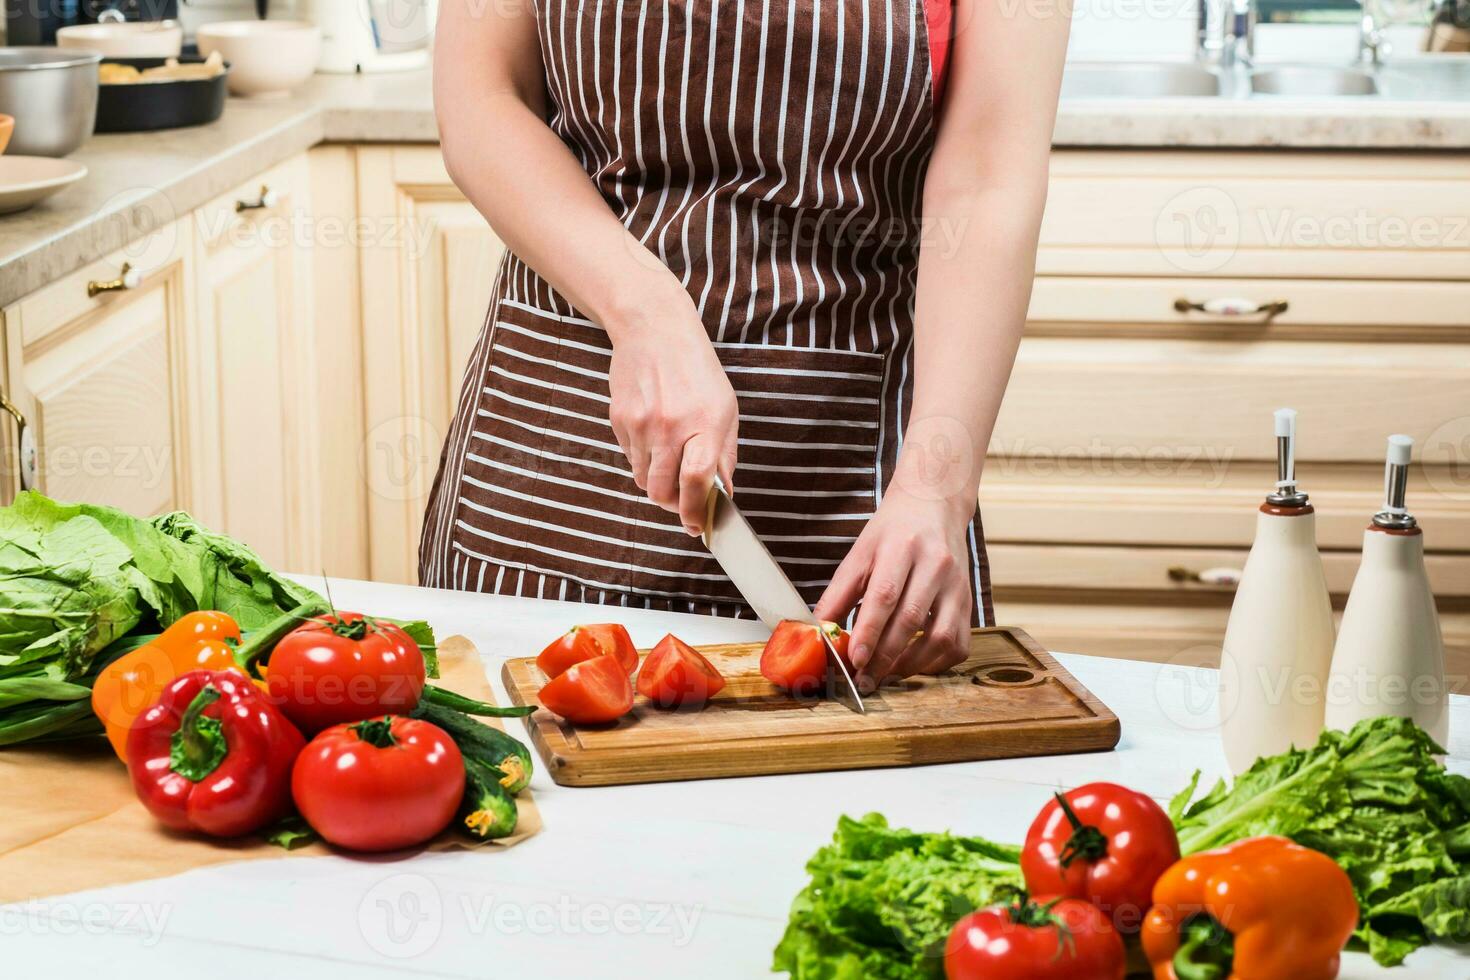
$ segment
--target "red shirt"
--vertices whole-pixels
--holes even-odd
[[[947,73],[948,61],[951,44],[953,0],[924,0],[925,13],[928,30],[934,88],[934,97],[937,104],[941,98]]]

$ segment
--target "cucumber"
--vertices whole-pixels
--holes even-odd
[[[476,720],[456,710],[422,699],[411,715],[441,727],[454,739],[467,763],[472,759],[497,769],[502,773],[501,784],[509,794],[518,793],[529,784],[533,770],[533,765],[530,751],[524,744],[504,732]]]
[[[493,839],[507,836],[514,831],[518,820],[518,809],[515,799],[502,784],[501,770],[465,755],[466,784],[459,814],[462,827],[470,834],[481,839]]]

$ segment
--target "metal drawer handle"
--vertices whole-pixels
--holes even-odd
[[[17,451],[21,489],[26,490],[35,488],[37,484],[37,455],[33,436],[23,413],[0,392],[0,410],[12,417],[17,425]]]
[[[267,185],[261,185],[258,199],[254,201],[236,200],[235,209],[237,213],[251,210],[272,208],[277,204],[279,199],[278,194]]]
[[[1195,571],[1179,565],[1168,568],[1168,576],[1171,581],[1182,583],[1188,582],[1216,586],[1238,586],[1242,575],[1242,569],[1226,567],[1218,567]]]
[[[102,293],[135,289],[141,284],[141,273],[137,270],[133,269],[129,263],[124,263],[120,270],[118,279],[102,281],[89,281],[87,287],[87,294],[89,298],[94,297]]]
[[[1267,320],[1286,312],[1289,306],[1286,300],[1278,300],[1260,303],[1248,299],[1227,297],[1211,299],[1200,302],[1193,302],[1185,298],[1175,299],[1173,306],[1174,310],[1180,313],[1201,312],[1216,316],[1234,317],[1262,316]]]

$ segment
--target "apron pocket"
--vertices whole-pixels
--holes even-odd
[[[883,415],[881,405],[885,359],[881,354],[809,348],[717,343],[715,348],[736,393],[740,412],[740,447],[735,478],[736,499],[742,511],[809,603],[814,603],[874,511]]]

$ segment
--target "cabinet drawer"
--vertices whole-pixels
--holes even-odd
[[[1035,281],[1026,328],[1029,336],[1136,336],[1151,339],[1201,339],[1237,341],[1334,340],[1381,342],[1430,341],[1461,341],[1470,339],[1470,282],[1438,281],[1389,282],[1368,280],[1159,278],[1039,276]],[[1231,309],[1262,312],[1219,312],[1225,304]]]
[[[1149,601],[1091,603],[1078,601],[997,599],[995,603],[998,624],[1023,628],[1048,650],[1192,666],[1217,667],[1229,609],[1228,604],[1191,605],[1178,601]],[[1459,610],[1441,610],[1440,619],[1446,646],[1446,668],[1452,692],[1470,693],[1470,613]],[[1213,724],[1213,711],[1207,715],[1181,719],[1204,725]],[[1173,690],[1169,701],[1187,711]]]
[[[1470,345],[1157,340],[1128,338],[1036,338],[1023,340],[990,451],[1008,456],[1046,455],[1104,459],[1124,453],[1164,463],[1199,458],[1226,463],[1275,459],[1270,415],[1278,406],[1292,406],[1300,410],[1298,461],[1382,463],[1386,435],[1402,431],[1422,445],[1447,423],[1470,414]]]
[[[198,241],[208,251],[264,245],[270,247],[283,248],[298,244],[297,238],[314,239],[320,217],[311,213],[304,198],[309,180],[303,157],[297,157],[231,189],[196,210],[193,215]],[[339,230],[345,245],[348,228],[344,223]]]
[[[193,476],[187,451],[187,407],[198,384],[181,351],[191,303],[185,257],[191,247],[189,226],[178,221],[17,301],[4,311],[7,396],[27,420],[35,446],[35,486],[54,497],[113,505],[140,515],[188,506]],[[7,455],[7,480],[12,491],[19,486],[19,469]]]
[[[1041,232],[1038,272],[1089,275],[1324,276],[1463,280],[1470,277],[1470,181],[1464,180],[1470,161],[1463,155],[1059,151],[1053,154],[1049,197]]]
[[[1434,550],[1470,550],[1470,478],[1464,451],[1470,436],[1470,344],[1157,339],[1136,337],[1042,337],[1025,338],[992,440],[981,493],[988,532],[994,541],[1248,547],[1259,502],[1274,481],[1271,411],[1286,404],[1300,410],[1299,477],[1319,510],[1319,539],[1324,547],[1357,550],[1363,528],[1380,501],[1385,435],[1395,431],[1415,437],[1417,466],[1410,483],[1410,507],[1424,522]]]
[[[137,290],[88,291],[91,283],[105,284],[120,279],[125,265],[138,274],[139,287],[173,272],[189,249],[189,230],[184,222],[174,222],[31,293],[6,308],[7,327],[19,331],[12,340],[26,346],[45,342],[49,336],[94,313],[127,303]],[[19,351],[8,350],[9,357],[18,357]]]
[[[1224,549],[1151,547],[1102,547],[992,543],[987,547],[996,596],[1077,597],[1088,592],[1098,596],[1153,593],[1163,602],[1170,596],[1183,596],[1189,601],[1206,601],[1211,597],[1233,598],[1235,586],[1227,577],[1243,570],[1248,548]],[[1443,600],[1470,596],[1470,561],[1460,555],[1433,553],[1425,558],[1434,593]],[[1322,556],[1329,590],[1344,600],[1357,572],[1360,557],[1357,551],[1325,551]],[[1201,581],[1202,574],[1206,579],[1226,578],[1226,581]]]

